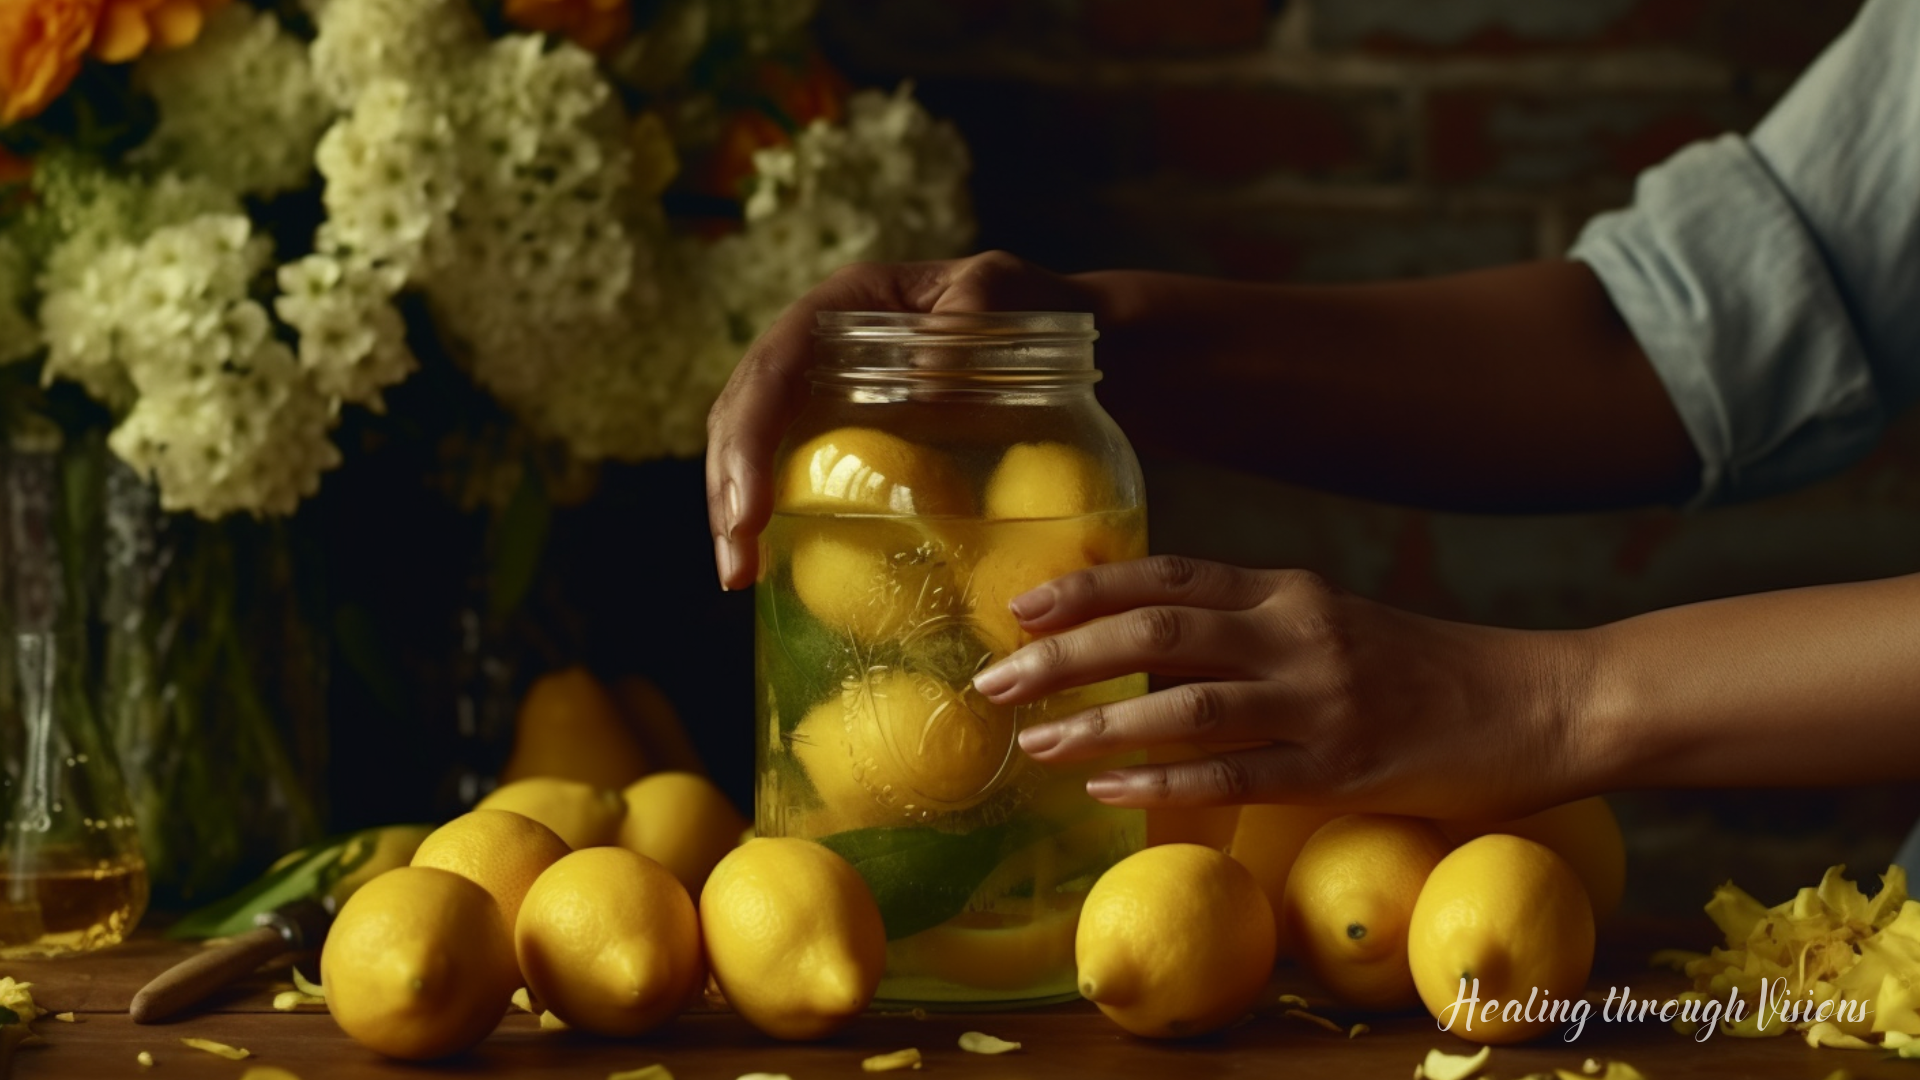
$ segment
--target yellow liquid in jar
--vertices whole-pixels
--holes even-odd
[[[12,862],[0,854],[0,959],[62,956],[106,947],[122,941],[136,925],[148,903],[148,878],[144,862],[136,857],[101,860],[80,852],[37,852],[32,872],[16,873]]]
[[[1134,509],[1051,519],[1015,520],[776,514],[763,537],[767,572],[758,586],[756,642],[761,687],[757,827],[760,834],[857,841],[869,852],[892,842],[933,844],[940,854],[911,873],[924,873],[925,912],[910,911],[920,892],[880,890],[891,923],[904,914],[914,929],[890,942],[882,1000],[929,1003],[1031,1002],[1075,996],[1073,939],[1080,902],[1099,874],[1144,843],[1142,814],[1099,805],[1084,793],[1085,778],[1120,761],[1048,770],[1019,752],[1014,736],[1026,726],[1146,692],[1144,675],[1125,676],[1013,708],[992,705],[971,688],[971,676],[1029,640],[1006,609],[1008,600],[1036,585],[1087,566],[1145,555],[1145,511]]]

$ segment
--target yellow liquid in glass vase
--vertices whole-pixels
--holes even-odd
[[[133,930],[149,899],[146,866],[136,855],[102,860],[77,850],[41,852],[27,871],[18,873],[10,862],[0,858],[0,959],[57,956],[89,951],[120,942]]]
[[[1145,511],[1128,509],[1049,519],[995,520],[839,514],[776,514],[763,538],[769,571],[758,587],[757,651],[761,686],[757,826],[761,834],[816,838],[851,858],[874,887],[891,937],[882,1000],[965,1003],[1030,1002],[1074,996],[1073,938],[1081,900],[1102,871],[1142,846],[1142,815],[1097,804],[1084,793],[1085,777],[1116,762],[1051,771],[1024,757],[1014,738],[1026,726],[1146,692],[1145,676],[1127,676],[1013,708],[993,705],[971,688],[972,676],[1028,640],[1006,607],[1012,596],[1076,569],[1145,555]]]

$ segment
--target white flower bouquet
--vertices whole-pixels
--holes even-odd
[[[964,144],[901,91],[850,91],[806,40],[811,0],[0,0],[0,409],[9,438],[0,452],[0,502],[18,476],[59,476],[54,562],[36,571],[68,582],[60,628],[79,667],[62,677],[76,709],[98,715],[125,763],[149,868],[162,904],[203,899],[322,826],[326,639],[350,669],[383,651],[352,629],[374,620],[316,612],[287,519],[379,424],[427,431],[435,448],[462,459],[430,483],[494,517],[492,615],[510,611],[532,575],[544,508],[513,538],[532,475],[570,482],[595,464],[691,455],[703,448],[705,412],[745,344],[795,296],[846,262],[945,257],[971,239]],[[558,487],[534,484],[542,508]]]
[[[290,514],[341,459],[331,435],[343,408],[382,409],[384,391],[409,378],[428,339],[505,407],[530,437],[586,462],[694,454],[702,448],[705,411],[746,341],[801,290],[850,260],[942,257],[969,241],[965,146],[902,91],[848,93],[804,44],[806,0],[505,0],[308,0],[303,4],[209,0],[11,0],[0,19],[0,362],[40,361],[42,381],[72,381],[113,414],[112,451],[158,486],[164,508],[206,516]]]

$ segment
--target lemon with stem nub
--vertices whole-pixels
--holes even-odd
[[[410,865],[448,870],[479,884],[497,901],[504,927],[513,928],[526,892],[548,867],[567,855],[571,849],[551,829],[523,815],[505,810],[479,809],[454,819],[424,839],[415,853]]]
[[[1445,838],[1429,820],[1392,815],[1357,814],[1336,818],[1313,833],[1295,859],[1285,885],[1284,915],[1292,948],[1319,983],[1346,1004],[1385,1010],[1407,1006],[1418,1000],[1407,956],[1407,929],[1415,903],[1431,871],[1449,851]]]
[[[1269,903],[1246,868],[1217,850],[1186,843],[1147,848],[1114,865],[1094,884],[1083,905],[1074,945],[1081,994],[1127,1031],[1147,1037],[1185,1037],[1213,1031],[1235,1020],[1251,1006],[1266,984],[1275,959],[1273,920]]]

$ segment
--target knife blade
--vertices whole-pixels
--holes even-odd
[[[161,973],[133,996],[128,1015],[137,1024],[157,1023],[202,1001],[215,992],[247,976],[275,957],[319,947],[331,922],[333,913],[322,903],[302,898],[255,917],[256,927],[178,963]]]

